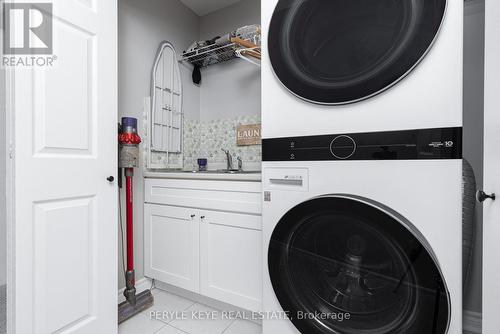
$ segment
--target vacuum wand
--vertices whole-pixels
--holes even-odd
[[[134,172],[132,168],[128,168],[125,170],[126,180],[126,207],[127,237],[127,271],[134,271],[133,241],[133,178]]]
[[[126,259],[127,259],[125,276],[126,284],[124,295],[127,300],[119,305],[118,310],[119,324],[126,320],[152,306],[154,301],[151,291],[147,290],[139,294],[136,293],[135,282],[133,228],[134,230],[133,217],[133,184],[134,168],[139,167],[139,146],[141,139],[137,132],[137,119],[125,117],[122,119],[121,130],[119,134],[119,165],[120,169],[124,169],[125,174],[126,210]]]
[[[131,304],[135,305],[136,301],[135,277],[134,260],[134,248],[133,235],[134,237],[133,228],[133,178],[134,172],[133,168],[125,168],[126,188],[126,237],[127,247],[126,251],[127,255],[126,286],[124,293],[126,298]]]

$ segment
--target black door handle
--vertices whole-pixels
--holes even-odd
[[[488,199],[490,199],[494,201],[496,198],[496,197],[495,193],[491,194],[487,194],[483,191],[481,190],[476,193],[476,197],[477,201],[481,203]]]
[[[109,176],[107,179],[107,181],[111,183],[114,182],[115,179],[114,176]]]

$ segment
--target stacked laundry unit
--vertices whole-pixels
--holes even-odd
[[[269,51],[263,55],[263,211],[265,264],[264,279],[264,311],[267,316],[263,323],[264,334],[314,334],[405,333],[462,334],[462,141],[463,3],[459,1],[433,0],[372,1],[350,0],[274,0],[262,2],[264,43]]]

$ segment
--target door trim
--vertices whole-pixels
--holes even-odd
[[[484,129],[484,185],[483,190],[487,193],[500,193],[500,177],[497,172],[500,165],[500,157],[498,147],[500,136],[498,132],[500,125],[500,118],[498,114],[498,86],[500,82],[500,67],[498,60],[500,53],[500,47],[497,40],[500,32],[500,23],[498,19],[500,12],[500,2],[493,0],[485,0],[485,48]],[[483,246],[482,250],[483,260],[482,276],[483,289],[482,296],[483,332],[487,334],[497,332],[500,324],[498,313],[500,306],[500,290],[498,283],[500,276],[500,270],[497,255],[500,250],[498,239],[500,235],[500,226],[498,221],[500,217],[500,209],[498,201],[487,201],[483,203]]]
[[[14,141],[15,135],[14,131],[15,127],[14,85],[15,69],[5,69],[6,93],[5,91],[6,101],[6,132],[5,136],[6,154],[6,203],[7,259],[7,319],[7,334],[15,334],[15,294],[14,292],[16,288],[15,283],[15,230],[14,226],[15,216],[15,196],[14,181],[15,159],[15,145]]]

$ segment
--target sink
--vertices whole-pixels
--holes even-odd
[[[254,171],[236,170],[219,170],[216,172],[226,174],[259,174],[262,172],[260,171]]]
[[[183,171],[183,173],[187,173],[206,174],[259,174],[262,172],[260,171],[252,171],[228,170],[216,170],[202,171],[198,171],[194,170],[196,171]]]

